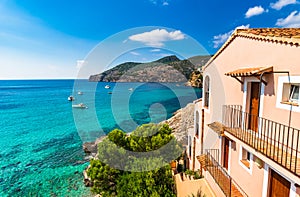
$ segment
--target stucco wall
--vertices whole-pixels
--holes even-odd
[[[291,76],[300,76],[300,47],[292,46],[283,44],[260,41],[237,37],[213,62],[210,66],[207,67],[204,73],[213,76],[211,77],[212,87],[211,89],[212,93],[212,102],[220,105],[221,103],[231,104],[236,102],[242,104],[242,86],[239,82],[232,78],[224,75],[224,73],[243,67],[258,67],[273,66],[273,71],[289,71]],[[265,88],[265,95],[261,106],[263,111],[263,117],[279,122],[283,124],[288,124],[289,120],[289,110],[285,110],[276,108],[276,104],[277,94],[282,94],[281,92],[277,93],[278,83],[278,76],[287,76],[287,74],[273,74],[267,76],[266,79],[269,83]],[[298,128],[300,128],[300,122],[296,120],[300,120],[300,112],[292,112],[291,126]],[[223,95],[225,98],[221,99]],[[218,106],[213,106],[214,108]]]
[[[233,78],[223,75],[227,72],[233,71],[240,68],[247,67],[262,67],[273,66],[273,71],[289,71],[291,76],[300,76],[300,47],[276,43],[271,43],[263,41],[258,41],[253,39],[236,37],[228,46],[204,71],[204,76],[210,76],[210,103],[209,108],[205,109],[205,128],[204,149],[208,149],[218,147],[220,148],[220,141],[217,134],[209,129],[206,125],[215,121],[222,122],[222,105],[243,105],[246,110],[246,103],[244,99],[244,85]],[[264,95],[261,101],[260,108],[262,117],[287,125],[291,117],[291,126],[300,129],[300,112],[292,111],[290,117],[290,111],[276,107],[277,95],[283,93],[278,91],[278,77],[287,76],[286,74],[270,74],[263,78],[269,83],[264,88]],[[251,173],[244,169],[239,162],[239,158],[240,144],[236,144],[236,150],[230,149],[230,174],[246,192],[250,196],[261,196],[263,191],[264,170],[259,168],[253,161]],[[259,79],[251,78],[256,81]]]
[[[249,196],[262,196],[263,184],[264,173],[263,168],[259,168],[255,162],[256,156],[252,157],[252,161],[250,161],[250,169],[249,169],[240,162],[241,146],[241,144],[237,143],[231,143],[230,152],[231,157],[230,164],[230,174],[240,187],[244,189],[244,190],[248,195]]]

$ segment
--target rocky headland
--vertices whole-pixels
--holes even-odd
[[[202,80],[200,70],[203,65],[212,57],[210,56],[196,56],[188,59],[182,60],[173,55],[171,56],[167,56],[158,60],[151,62],[146,63],[128,62],[123,63],[103,72],[99,74],[92,75],[89,77],[89,81],[96,82],[158,82],[162,83],[169,82],[183,82],[190,86],[197,87],[202,87]]]

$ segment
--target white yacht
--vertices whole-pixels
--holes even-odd
[[[75,104],[71,106],[74,108],[81,108],[85,109],[89,108],[82,103],[78,103],[80,104]]]

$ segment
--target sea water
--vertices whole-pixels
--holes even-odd
[[[97,83],[84,80],[1,80],[0,85],[0,196],[90,196],[89,188],[84,188],[82,171],[88,165],[82,147],[83,142],[92,141],[116,128],[129,132],[139,125],[151,122],[159,122],[172,116],[175,111],[201,96],[201,90],[187,87],[182,84],[138,83]],[[88,108],[72,108],[72,105],[83,103]],[[75,101],[71,102],[66,99],[71,95],[75,96]],[[79,96],[78,91],[84,93]],[[110,88],[106,89],[107,84]]]

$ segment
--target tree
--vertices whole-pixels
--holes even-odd
[[[139,127],[129,135],[120,130],[116,129],[110,132],[104,141],[98,145],[98,159],[92,160],[88,174],[93,182],[94,183],[92,191],[103,196],[174,196],[173,189],[173,182],[171,169],[169,165],[168,165],[172,159],[177,158],[182,152],[173,135],[171,130],[168,125],[145,124]]]
[[[100,194],[104,197],[115,196],[117,195],[116,188],[117,190],[116,186],[118,178],[122,173],[122,172],[116,169],[112,168],[99,160],[91,160],[90,165],[90,167],[88,171],[88,175],[91,179],[93,182],[92,192],[99,194]]]

